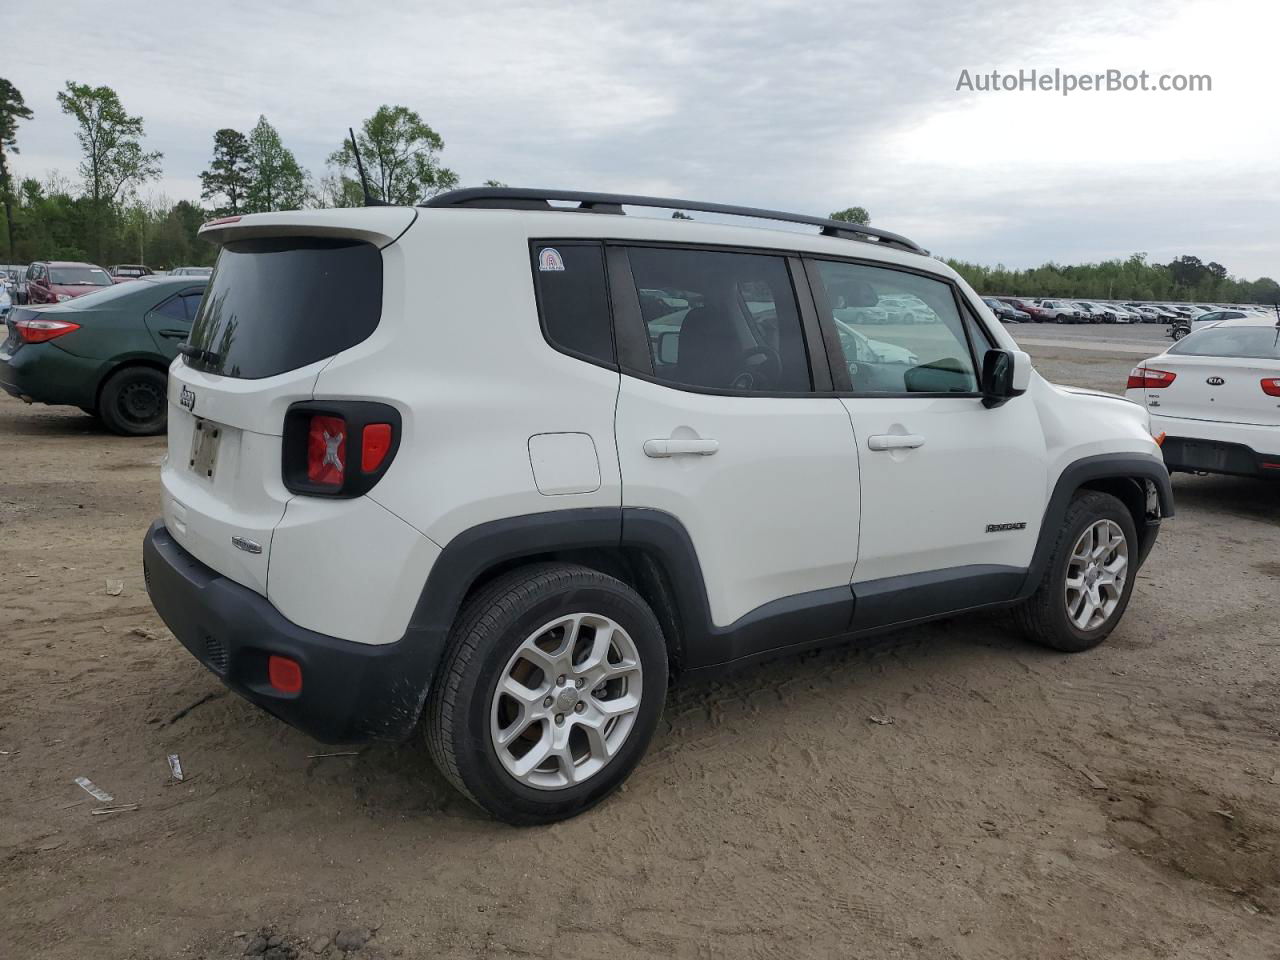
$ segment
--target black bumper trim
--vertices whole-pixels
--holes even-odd
[[[328,743],[350,743],[374,739],[403,740],[414,730],[428,690],[430,675],[438,658],[426,655],[428,646],[413,631],[397,642],[381,645],[360,644],[307,630],[286,619],[266,598],[212,570],[181,547],[159,520],[146,533],[143,552],[145,581],[154,607],[184,647],[234,692],[320,741]],[[302,666],[303,690],[293,696],[275,691],[267,681],[267,660],[272,653],[291,657]]]
[[[1202,472],[1238,476],[1280,479],[1280,453],[1272,454],[1261,453],[1246,445],[1221,441],[1181,437],[1170,435],[1162,443],[1162,451],[1167,468],[1171,471],[1198,473]]]

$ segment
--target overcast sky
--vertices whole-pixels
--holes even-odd
[[[510,184],[647,193],[822,213],[856,204],[869,208],[874,224],[906,234],[939,254],[1014,266],[1123,257],[1140,250],[1160,261],[1185,253],[1220,262],[1240,277],[1280,276],[1279,5],[1271,0],[983,0],[908,2],[783,3],[772,0],[494,3],[212,2],[95,3],[60,0],[41,8],[36,37],[23,18],[7,17],[2,73],[16,84],[37,116],[19,128],[18,173],[42,178],[50,168],[74,177],[78,156],[71,119],[59,113],[54,95],[67,80],[114,86],[129,111],[145,117],[148,148],[164,151],[164,179],[142,192],[195,200],[217,127],[249,128],[264,113],[307,169],[318,175],[347,128],[386,102],[415,108],[445,139],[444,160],[470,186],[492,177]],[[1023,69],[1211,74],[1213,92],[957,93],[959,74]]]

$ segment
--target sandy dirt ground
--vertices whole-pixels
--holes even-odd
[[[1280,486],[1223,478],[1176,477],[1179,510],[1138,581],[1127,617],[1106,645],[1084,655],[1062,656],[1023,643],[1002,614],[966,617],[673,689],[655,744],[623,792],[574,822],[519,830],[492,822],[446,787],[417,741],[339,756],[238,700],[178,646],[150,609],[140,573],[140,539],[158,508],[157,467],[162,441],[112,438],[76,410],[33,408],[0,399],[0,958],[233,958],[268,944],[266,957],[343,957],[373,957],[984,958],[1280,958]],[[1051,379],[1116,390],[1147,341],[1159,352],[1157,331],[1018,329]],[[72,781],[83,775],[132,809],[111,815]],[[1063,337],[1116,338],[1114,351],[1029,342]],[[166,755],[177,753],[189,779],[172,784]]]

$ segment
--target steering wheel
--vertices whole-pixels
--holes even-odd
[[[743,368],[734,377],[730,384],[731,388],[739,390],[759,390],[766,389],[781,378],[782,367],[779,353],[770,346],[763,344],[757,344],[744,349],[737,363]]]

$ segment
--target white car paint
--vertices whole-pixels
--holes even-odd
[[[327,359],[271,378],[242,380],[199,373],[179,358],[171,368],[169,454],[162,472],[165,521],[178,542],[206,565],[268,598],[290,621],[341,639],[381,645],[400,637],[440,549],[477,524],[551,510],[622,506],[667,511],[687,528],[699,558],[714,624],[725,626],[766,604],[800,593],[950,566],[1027,567],[1053,484],[1072,462],[1099,453],[1157,454],[1144,409],[1124,400],[1071,394],[1033,374],[1027,357],[957,273],[938,260],[885,245],[726,224],[524,210],[367,208],[253,215],[203,229],[202,237],[222,244],[242,237],[351,236],[378,244],[385,268],[381,322],[368,339]],[[735,396],[678,389],[567,356],[549,347],[541,331],[531,276],[530,240],[547,237],[672,242],[810,253],[923,272],[954,283],[992,346],[1015,352],[1026,393],[990,410],[978,396],[806,397]],[[403,418],[399,453],[372,491],[352,501],[290,495],[281,481],[282,425],[288,404],[311,398],[373,400],[392,405]],[[200,477],[189,468],[196,417],[224,432],[214,477]],[[914,362],[910,349],[869,339],[867,346],[893,361]],[[663,456],[664,444],[707,447],[714,440],[714,456]],[[882,449],[870,438],[896,435],[923,438],[919,445]],[[563,472],[543,458],[563,446],[573,459]],[[985,525],[1021,522],[1026,529],[991,535]],[[232,545],[233,535],[262,546],[257,555]],[[572,436],[571,442],[534,440],[545,435]],[[184,390],[194,394],[194,411],[183,406]],[[590,471],[587,441],[598,459]]]

